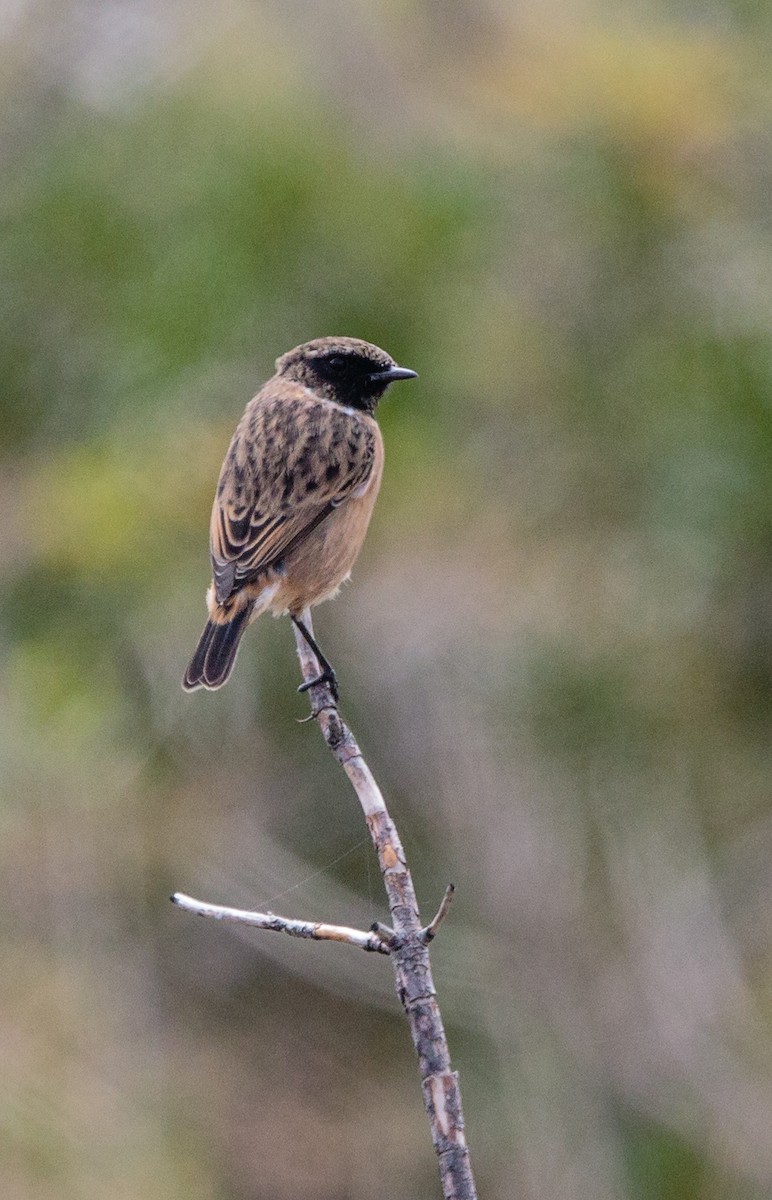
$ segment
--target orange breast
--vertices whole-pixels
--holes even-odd
[[[275,615],[288,611],[295,613],[331,597],[348,577],[363,544],[380,487],[384,462],[383,442],[377,423],[372,420],[376,442],[375,457],[372,470],[359,495],[354,495],[331,513],[285,560],[282,579],[270,606]]]

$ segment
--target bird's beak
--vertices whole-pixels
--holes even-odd
[[[370,381],[376,383],[389,384],[396,381],[412,379],[417,377],[417,372],[407,368],[400,367],[395,365],[383,371],[375,372],[369,376]]]

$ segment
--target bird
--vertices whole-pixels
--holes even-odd
[[[183,690],[218,689],[229,680],[246,626],[266,611],[289,616],[315,654],[322,673],[300,686],[301,692],[324,681],[338,700],[337,676],[304,621],[305,611],[336,595],[342,583],[347,580],[364,540],[381,483],[384,461],[383,439],[374,415],[378,403],[392,382],[417,378],[416,371],[399,366],[387,352],[366,341],[348,337],[322,337],[296,347],[275,360],[275,373],[248,403],[233,436],[219,475],[210,521],[211,583],[206,598],[209,617],[183,680]]]

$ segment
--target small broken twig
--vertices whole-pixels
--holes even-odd
[[[439,908],[435,916],[429,924],[420,931],[420,936],[424,943],[428,943],[433,940],[436,935],[441,924],[447,915],[451,905],[455,891],[455,885],[451,883],[447,887]]]

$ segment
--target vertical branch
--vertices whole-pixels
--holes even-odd
[[[466,1142],[458,1073],[452,1070],[447,1041],[431,973],[428,945],[436,930],[435,922],[425,929],[421,925],[415,891],[402,844],[380,790],[352,734],[341,717],[329,686],[321,682],[310,689],[312,715],[317,721],[328,746],[348,776],[362,808],[378,857],[393,923],[393,934],[388,938],[395,974],[397,995],[402,1003],[417,1053],[424,1101],[438,1162],[445,1200],[476,1200],[476,1191]],[[297,627],[294,632],[304,681],[308,682],[319,677],[317,660]],[[310,613],[307,609],[301,618],[311,632]]]

